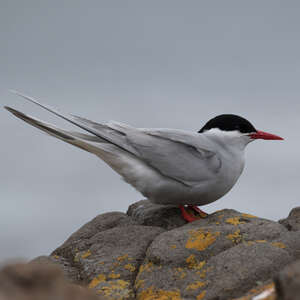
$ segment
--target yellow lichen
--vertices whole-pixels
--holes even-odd
[[[114,271],[113,271],[109,274],[109,278],[115,279],[120,278],[121,275],[119,274],[114,273]]]
[[[110,269],[111,270],[115,269],[116,267],[120,266],[120,263],[118,262],[113,262],[115,263],[111,264]]]
[[[206,285],[206,282],[198,281],[197,282],[190,284],[186,287],[186,290],[195,290],[200,288]]]
[[[253,241],[247,241],[247,244],[250,245],[254,245],[256,243]]]
[[[187,263],[189,268],[193,269],[197,269],[198,270],[202,269],[206,262],[204,261],[200,261],[199,263],[195,257],[195,255],[191,254],[186,260]]]
[[[256,243],[266,243],[268,241],[264,240],[255,240]]]
[[[56,259],[57,259],[61,258],[57,255],[54,255],[55,260]]]
[[[132,272],[134,272],[136,268],[134,268],[136,267],[131,264],[127,264],[123,267],[126,269]]]
[[[199,230],[191,230],[189,233],[189,238],[186,243],[185,247],[189,249],[195,249],[199,251],[203,251],[204,250],[213,243],[214,243],[216,239],[220,234],[220,232],[210,233],[212,232],[205,232],[201,229],[197,229]]]
[[[103,294],[107,297],[110,297],[109,299],[111,299],[110,295],[111,296],[113,296],[113,299],[124,299],[134,296],[130,288],[129,290],[130,283],[127,281],[121,280],[118,280],[114,281],[110,281],[106,283],[108,284],[104,286],[97,290],[98,295],[99,294]]]
[[[206,295],[206,291],[202,291],[199,295],[197,295],[196,299],[198,300],[202,300],[205,296]]]
[[[226,237],[232,241],[233,243],[237,244],[241,242],[242,240],[242,235],[240,234],[240,230],[236,230],[233,234],[228,234]]]
[[[117,257],[117,260],[121,262],[125,260],[126,259],[128,259],[128,254],[124,254],[124,255]]]
[[[145,286],[144,285],[145,280],[138,280],[135,284],[135,288],[138,289],[141,287]]]
[[[179,267],[174,269],[175,273],[176,276],[180,278],[178,279],[184,279],[186,276],[186,272],[183,270],[184,269]]]
[[[240,221],[240,217],[232,217],[234,218],[230,218],[226,219],[226,223],[228,223],[236,226],[240,224],[244,224],[245,223],[244,221]]]
[[[244,213],[241,215],[246,218],[258,218],[255,216],[250,214]]]
[[[84,259],[90,256],[91,255],[91,251],[89,250],[85,252],[81,255],[82,260],[83,259]]]
[[[284,249],[285,247],[286,249],[286,245],[284,243],[280,242],[273,242],[272,245],[276,247]]]
[[[145,271],[150,271],[153,266],[153,263],[151,262],[149,262],[145,264],[140,266],[139,272],[141,273]]]
[[[88,288],[92,288],[96,287],[99,283],[107,281],[106,280],[106,276],[104,274],[100,274],[94,278],[93,279],[90,283],[89,282]]]
[[[219,222],[214,223],[217,225],[218,225],[221,223]]]
[[[174,249],[178,248],[177,247],[176,245],[171,245],[170,247]]]
[[[148,288],[140,293],[139,294],[137,298],[139,300],[180,300],[182,299],[180,293],[180,291],[176,289],[177,290],[171,290],[173,291],[159,289],[157,290],[152,286]]]
[[[213,267],[209,267],[209,268],[201,270],[202,271],[197,271],[196,274],[199,275],[200,278],[205,278],[206,277],[206,273],[210,271],[212,268]]]

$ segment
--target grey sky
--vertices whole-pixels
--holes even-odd
[[[259,141],[248,146],[246,167],[242,176],[232,191],[220,200],[203,208],[209,212],[223,208],[232,208],[275,220],[286,216],[292,207],[299,205],[299,160],[300,64],[299,13],[300,5],[298,1],[153,1],[77,1],[28,1],[2,0],[0,12],[0,105],[10,105],[47,121],[70,128],[67,124],[8,92],[12,88],[36,97],[43,102],[97,121],[117,120],[139,127],[165,127],[197,130],[210,118],[221,113],[237,113],[249,119],[257,128],[286,137],[285,142]],[[0,235],[1,245],[0,260],[16,257],[29,258],[52,251],[80,226],[100,213],[115,210],[125,211],[128,205],[142,198],[134,189],[121,181],[118,175],[97,158],[51,137],[18,120],[2,109],[0,113],[1,136],[0,159],[1,166],[0,177],[1,186]]]

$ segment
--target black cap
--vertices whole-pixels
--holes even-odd
[[[208,121],[203,128],[198,131],[198,133],[202,133],[210,129],[217,128],[224,131],[234,131],[236,130],[241,132],[242,133],[250,133],[257,132],[257,131],[251,123],[247,120],[237,115],[229,114],[222,114]]]

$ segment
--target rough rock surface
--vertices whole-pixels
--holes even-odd
[[[275,279],[277,295],[279,300],[299,300],[300,298],[300,262],[299,260],[284,268],[284,270],[279,273],[276,277]]]
[[[288,230],[292,231],[296,231],[300,230],[300,207],[294,207],[296,208],[292,209],[288,217],[285,219],[280,220],[279,223],[280,223],[285,226]]]
[[[210,215],[206,218],[186,225],[180,217],[179,209],[172,207],[161,207],[144,200],[131,205],[127,214],[116,212],[99,215],[76,232],[61,246],[53,252],[49,258],[37,258],[41,261],[54,262],[62,266],[64,273],[71,281],[86,285],[107,299],[197,299],[216,300],[237,298],[258,285],[270,279],[288,264],[300,257],[300,231],[290,231],[284,226],[276,222],[231,210],[226,209]]]
[[[0,270],[0,300],[52,300],[56,299],[65,300],[100,300],[97,295],[85,288],[78,286],[69,284],[65,279],[58,267],[48,265],[28,264],[15,264],[7,266]]]

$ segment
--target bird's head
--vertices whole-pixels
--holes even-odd
[[[258,130],[246,119],[236,115],[230,114],[222,114],[208,121],[198,132],[221,137],[235,141],[239,140],[241,143],[246,145],[250,142],[258,139],[271,140],[283,140],[283,138],[273,134]]]

